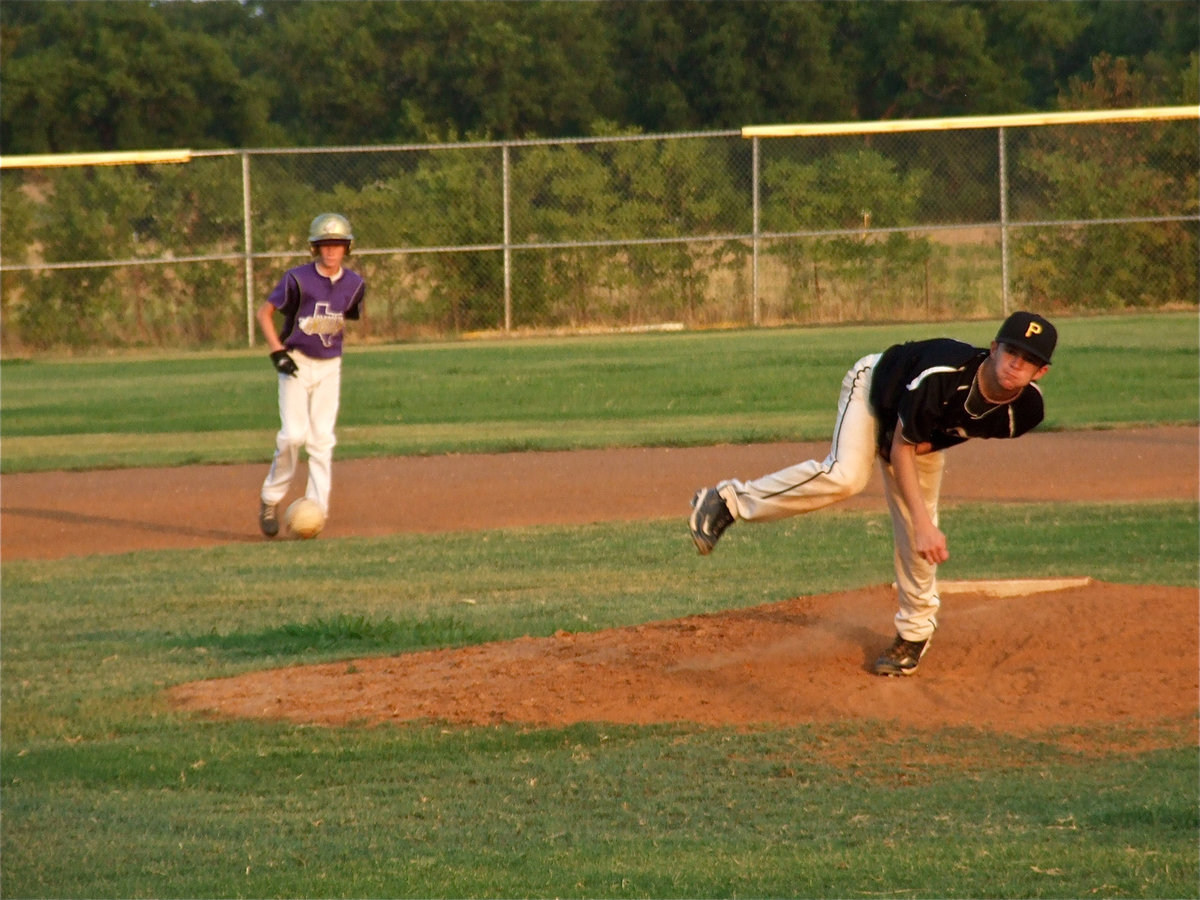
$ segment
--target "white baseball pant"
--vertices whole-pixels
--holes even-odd
[[[308,477],[305,496],[318,504],[324,515],[328,514],[332,469],[332,454],[336,443],[335,430],[340,398],[341,358],[314,359],[296,351],[290,351],[299,371],[293,376],[279,375],[278,394],[281,428],[277,434],[274,458],[261,490],[261,501],[272,505],[280,502],[286,495],[296,470],[300,447],[304,447],[307,453]]]
[[[911,520],[890,466],[878,456],[876,441],[877,421],[869,401],[872,374],[880,353],[861,358],[844,376],[829,455],[823,461],[808,460],[751,481],[725,480],[716,487],[737,521],[766,522],[810,512],[857,495],[868,486],[876,457],[883,476],[885,493],[893,525],[895,567],[899,609],[894,619],[898,634],[909,641],[927,640],[936,628],[940,601],[936,580],[936,567],[915,553]],[[916,457],[921,495],[932,519],[937,525],[939,497],[944,458],[942,451]]]

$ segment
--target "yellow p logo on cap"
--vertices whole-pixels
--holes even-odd
[[[1030,321],[1025,332],[1025,337],[1028,338],[1043,333],[1043,328],[1039,323]]]

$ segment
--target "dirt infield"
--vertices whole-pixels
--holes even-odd
[[[175,687],[170,697],[183,708],[221,716],[262,716],[327,724],[394,722],[421,719],[477,724],[506,722],[548,725],[585,721],[771,725],[854,719],[884,720],[914,727],[970,725],[1015,733],[1117,722],[1146,727],[1171,720],[1194,735],[1200,685],[1200,630],[1195,589],[1089,584],[1005,597],[968,585],[946,594],[938,638],[916,677],[886,680],[868,674],[869,663],[891,637],[892,590],[883,586],[590,634],[567,633],[459,649],[256,673]],[[478,455],[336,462],[335,507],[322,538],[679,517],[681,531],[693,489],[725,476],[755,476],[827,450],[822,443],[723,447]],[[265,465],[3,476],[0,551],[5,561],[258,541],[255,499]],[[1030,435],[1016,448],[1003,442],[973,441],[948,453],[943,503],[1198,499],[1197,429],[1153,429]],[[856,508],[884,507],[877,478],[853,504]]]
[[[826,443],[778,443],[760,445],[464,455],[335,461],[333,502],[323,539],[363,535],[503,528],[534,524],[580,524],[686,516],[694,489],[724,477],[754,477],[806,458],[824,458]],[[3,475],[0,479],[0,556],[3,560],[115,553],[151,548],[183,548],[264,541],[257,528],[258,493],[269,459],[261,464]],[[1196,428],[1154,428],[1110,431],[1030,434],[1013,446],[1004,441],[971,441],[948,452],[942,503],[973,502],[1135,501],[1158,498],[1196,498],[1199,476]],[[878,474],[867,490],[842,508],[885,508]]]

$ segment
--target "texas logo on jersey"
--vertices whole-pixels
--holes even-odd
[[[303,334],[319,336],[325,348],[331,346],[333,337],[340,334],[344,329],[344,316],[340,313],[330,312],[328,303],[316,303],[314,315],[299,318],[297,323]]]

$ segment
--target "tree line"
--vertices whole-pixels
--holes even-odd
[[[1196,83],[1200,4],[1159,0],[1132,3],[1084,2],[639,2],[215,2],[11,2],[0,5],[0,148],[13,154],[189,147],[193,149],[347,145],[575,136],[631,131],[651,133],[735,128],[752,123],[861,120],[1004,113],[1055,108],[1071,83],[1089,78],[1098,57],[1120,58],[1142,85],[1142,103],[1182,104]]]

